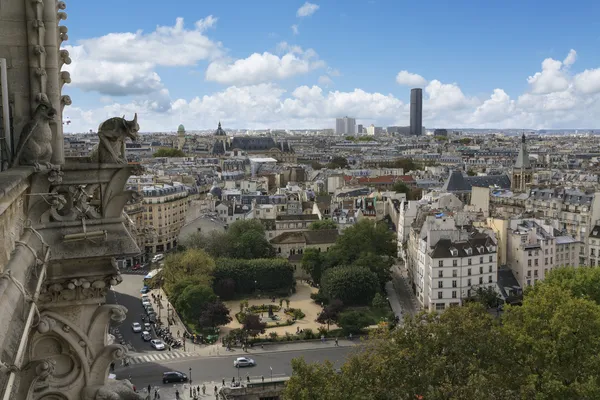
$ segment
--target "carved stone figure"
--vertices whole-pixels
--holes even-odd
[[[98,145],[93,150],[91,156],[93,162],[103,163],[124,164],[128,163],[125,157],[125,139],[130,138],[133,142],[138,139],[139,126],[137,122],[137,112],[133,120],[127,121],[124,117],[113,117],[101,123],[98,129],[98,134],[100,141]]]
[[[20,137],[13,162],[13,167],[20,165],[27,165],[39,167],[39,164],[44,164],[50,168],[50,163],[53,151],[52,148],[52,131],[50,125],[50,121],[54,120],[57,111],[53,108],[51,103],[46,100],[42,100],[35,110],[33,117],[23,128]]]
[[[146,398],[133,391],[133,385],[127,380],[110,380],[103,386],[84,388],[83,399],[88,400],[142,400]]]

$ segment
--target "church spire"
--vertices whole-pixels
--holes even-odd
[[[531,168],[531,164],[529,158],[529,156],[526,144],[526,137],[524,132],[522,135],[520,149],[515,163],[514,168]]]

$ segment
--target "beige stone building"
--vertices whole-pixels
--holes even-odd
[[[164,184],[156,184],[152,186],[146,186],[141,190],[144,196],[143,201],[143,223],[144,227],[149,228],[155,233],[152,235],[147,235],[144,239],[144,251],[146,255],[160,253],[169,251],[173,249],[177,246],[177,239],[179,232],[185,221],[185,216],[188,208],[189,198],[188,187],[176,182],[172,185]]]

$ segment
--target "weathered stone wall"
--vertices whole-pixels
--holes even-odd
[[[26,178],[29,172],[28,168],[19,168],[0,174],[0,243],[2,244],[0,248],[0,271],[3,271],[9,260],[11,253],[15,248],[15,241],[19,240],[23,232],[23,227],[26,221],[26,213],[25,208],[27,200],[26,192],[29,187],[29,182]]]

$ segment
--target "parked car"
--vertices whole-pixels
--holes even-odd
[[[238,358],[234,360],[234,367],[238,368],[243,367],[254,366],[257,364],[256,363],[253,359],[245,357],[238,357]]]
[[[151,330],[151,324],[149,323],[144,323],[144,330],[150,332]]]
[[[157,350],[164,350],[165,348],[165,344],[162,342],[163,341],[158,339],[154,339],[150,341],[150,343],[153,348]]]
[[[145,308],[149,307],[147,306],[152,306],[151,302],[150,301],[146,299],[147,300],[142,300],[142,306]]]
[[[141,297],[142,302],[146,301],[150,302],[150,298],[149,298],[148,294],[142,294]]]
[[[132,329],[134,333],[137,333],[142,331],[142,327],[140,323],[136,322],[135,322],[133,323],[132,324]]]
[[[138,263],[132,266],[132,270],[137,270],[142,269],[142,264]]]
[[[150,290],[151,289],[147,286],[143,286],[140,290],[140,293],[145,294],[147,294]]]
[[[164,259],[164,255],[162,254],[157,254],[152,258],[152,262],[155,263],[160,261]]]
[[[144,341],[148,341],[152,340],[152,335],[147,331],[143,331],[141,334],[141,336]]]
[[[172,382],[186,382],[188,379],[187,375],[177,371],[168,371],[170,372],[165,372],[164,371],[162,380],[163,384],[166,384]]]
[[[152,323],[156,323],[157,321],[157,317],[155,313],[152,313],[148,315],[148,320]]]

